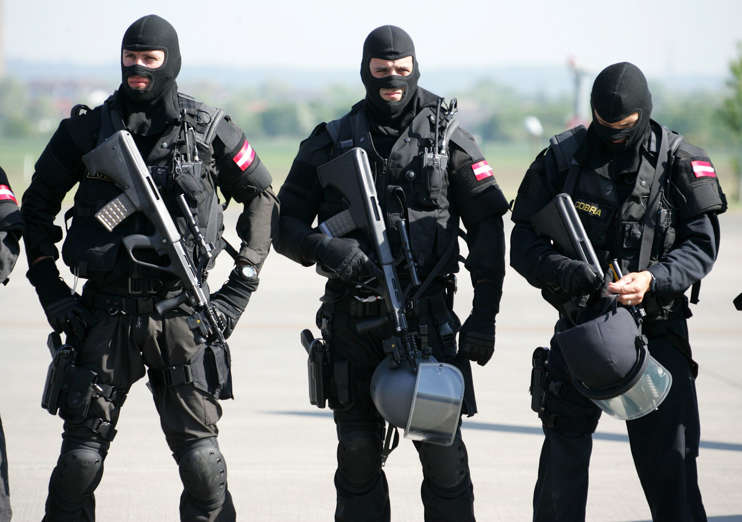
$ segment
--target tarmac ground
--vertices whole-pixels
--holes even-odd
[[[323,284],[313,268],[303,268],[272,252],[262,273],[260,286],[231,340],[235,401],[224,401],[219,441],[228,464],[229,484],[240,519],[258,522],[325,522],[333,519],[335,495],[332,479],[335,467],[336,435],[329,411],[309,406],[307,394],[306,355],[299,343],[299,330],[312,326]],[[484,522],[529,520],[542,433],[539,421],[531,411],[528,390],[532,348],[548,343],[556,314],[518,274],[508,268],[501,310],[497,320],[497,349],[488,366],[474,368],[480,414],[462,422],[475,490],[477,519]],[[737,266],[742,258],[742,212],[722,216],[722,248],[715,270],[704,280],[700,301],[690,322],[691,342],[700,370],[697,382],[703,438],[698,463],[700,485],[708,515],[713,522],[742,522],[742,312],[735,312],[730,301],[742,290],[742,274]],[[32,288],[25,278],[26,262],[21,258],[8,286],[0,289],[1,330],[0,411],[7,438],[11,495],[15,522],[42,519],[48,481],[60,448],[61,420],[40,409],[40,398],[49,358],[45,343],[49,328]],[[98,521],[166,522],[178,520],[178,501],[181,489],[177,468],[164,441],[150,393],[142,380],[133,385],[117,427],[119,431],[106,460],[104,478],[96,493]],[[587,516],[590,521],[645,521],[651,518],[632,461],[624,423],[604,415],[594,437]],[[412,444],[404,439],[385,467],[390,486],[393,521],[423,521],[420,497],[421,468]],[[462,319],[468,315],[472,294],[467,274],[461,274],[456,309]],[[225,254],[209,278],[213,287],[225,280],[231,264]]]

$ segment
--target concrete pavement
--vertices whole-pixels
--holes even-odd
[[[323,281],[312,269],[303,269],[273,252],[262,274],[261,285],[231,341],[236,400],[223,402],[220,443],[229,467],[229,481],[240,519],[258,522],[332,521],[334,502],[335,431],[328,411],[310,407],[307,397],[306,357],[298,342],[298,331],[312,325]],[[529,408],[528,383],[532,348],[548,342],[555,314],[523,279],[509,269],[498,327],[496,355],[486,368],[474,368],[480,414],[463,422],[475,489],[477,518],[481,521],[527,521],[542,436],[538,420]],[[691,342],[701,369],[697,382],[703,431],[698,475],[707,511],[714,522],[742,521],[742,313],[732,310],[731,299],[742,290],[742,275],[738,269],[742,254],[742,213],[722,216],[722,252],[714,272],[703,282],[701,301],[690,324]],[[24,276],[26,268],[21,260],[8,286],[0,289],[1,330],[0,409],[7,436],[14,521],[41,520],[49,475],[59,454],[61,422],[38,406],[49,356],[44,344],[49,329],[34,293]],[[97,493],[98,521],[178,521],[179,476],[163,437],[149,392],[142,381],[135,384],[121,414],[118,434],[107,459],[105,475]],[[588,521],[628,521],[651,519],[633,466],[624,424],[604,415],[595,437],[588,508]],[[423,521],[419,492],[421,473],[417,455],[409,441],[403,441],[385,466],[391,490],[393,521]],[[462,275],[456,309],[462,319],[468,313],[472,293],[467,275]],[[225,254],[209,279],[214,287],[225,279],[230,266]]]

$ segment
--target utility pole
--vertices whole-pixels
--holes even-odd
[[[572,115],[569,119],[567,125],[570,128],[579,125],[587,125],[592,118],[585,110],[586,97],[585,86],[585,80],[589,74],[588,70],[578,65],[574,57],[570,56],[568,59],[567,65],[573,77],[573,102]]]

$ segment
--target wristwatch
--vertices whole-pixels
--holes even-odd
[[[240,264],[235,267],[236,272],[245,279],[253,279],[257,278],[258,274],[257,270],[253,265],[247,264]]]

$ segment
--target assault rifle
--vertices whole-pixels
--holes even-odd
[[[347,209],[319,224],[320,231],[331,237],[340,237],[352,231],[359,229],[365,232],[374,246],[383,274],[383,280],[378,291],[383,297],[388,315],[392,318],[395,334],[384,342],[384,350],[394,357],[395,362],[400,363],[400,345],[405,351],[405,355],[415,365],[416,343],[408,328],[402,289],[395,267],[395,260],[392,254],[387,230],[375,187],[375,183],[366,152],[361,148],[355,147],[319,167],[317,171],[320,184],[324,190],[330,188],[338,191],[348,206]],[[412,258],[404,219],[398,219],[395,227],[400,235],[400,239],[413,283],[419,280]]]
[[[185,291],[181,295],[156,303],[155,310],[161,314],[186,302],[206,319],[205,333],[208,340],[217,342],[228,349],[221,325],[209,303],[209,297],[204,290],[201,274],[185,250],[182,238],[142,158],[130,133],[122,130],[115,133],[82,158],[90,172],[104,175],[115,183],[122,193],[102,207],[94,216],[110,232],[134,212],[141,212],[154,224],[155,232],[151,235],[135,234],[124,237],[122,241],[132,261],[137,265],[170,273],[177,277],[184,284]],[[205,241],[182,194],[178,197],[178,203],[196,240],[201,244]],[[161,265],[137,258],[137,250],[152,251],[161,256],[167,256],[169,264]],[[211,250],[207,249],[207,254],[211,255]]]
[[[531,220],[534,229],[538,234],[546,236],[552,240],[559,251],[568,257],[588,263],[592,270],[603,280],[604,272],[589,238],[580,219],[570,195],[565,193],[560,193],[542,209],[533,216]],[[614,258],[609,266],[613,280],[616,281],[623,276],[619,263]],[[629,310],[639,324],[645,315],[643,309],[631,305]],[[570,317],[575,313],[574,306],[566,303],[565,310]]]

